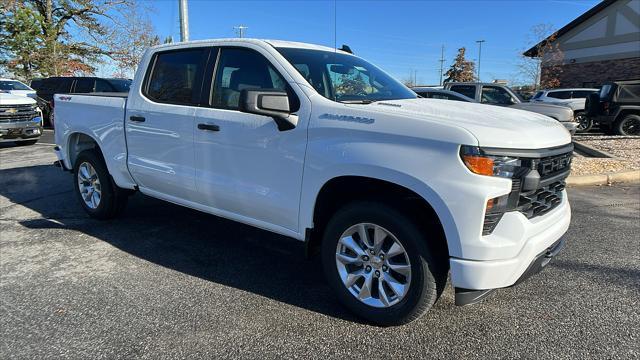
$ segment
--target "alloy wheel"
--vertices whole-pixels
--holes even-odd
[[[102,190],[98,175],[93,166],[88,162],[82,162],[78,168],[78,185],[81,196],[86,206],[92,209],[97,209],[100,204],[102,192]]]
[[[353,296],[360,301],[370,306],[378,308],[387,308],[400,302],[408,292],[411,281],[411,264],[406,250],[393,234],[381,226],[370,223],[361,223],[350,227],[341,236],[338,242],[336,252],[336,264],[339,275],[344,285]]]

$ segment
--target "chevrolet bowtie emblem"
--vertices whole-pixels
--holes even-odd
[[[14,114],[18,112],[18,109],[14,108],[8,108],[10,109],[6,109],[5,112],[10,114]]]

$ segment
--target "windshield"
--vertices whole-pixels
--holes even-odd
[[[415,93],[373,65],[355,56],[328,51],[292,48],[276,48],[280,53],[287,59],[320,95],[335,101],[349,103],[368,103],[383,100],[410,99],[418,97]]]
[[[109,82],[115,89],[116,92],[129,92],[130,87],[132,82],[132,80],[124,79],[110,79]]]
[[[0,90],[8,90],[6,91],[13,90],[33,90],[24,84],[18,81],[10,80],[3,80],[1,81],[0,82]]]

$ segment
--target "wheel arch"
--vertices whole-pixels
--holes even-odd
[[[373,175],[362,173],[354,173],[336,176],[326,179],[315,193],[315,197],[309,205],[310,213],[305,215],[311,219],[303,219],[303,225],[305,223],[307,247],[312,253],[320,243],[324,228],[331,216],[337,209],[350,201],[365,200],[377,200],[397,206],[404,212],[430,229],[440,231],[443,250],[449,252],[457,252],[460,242],[453,218],[442,199],[429,186],[408,175],[394,172],[387,176]],[[303,202],[301,209],[306,209]]]

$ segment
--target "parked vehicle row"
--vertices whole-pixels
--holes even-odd
[[[311,254],[319,249],[326,278],[339,300],[356,314],[380,325],[400,324],[415,320],[432,306],[443,291],[450,271],[458,306],[478,302],[494,290],[515,285],[543,268],[560,250],[572,215],[564,186],[572,158],[571,136],[559,122],[529,111],[458,101],[427,101],[370,63],[345,51],[310,44],[246,39],[231,39],[160,45],[147,50],[128,94],[55,94],[56,151],[61,167],[72,171],[75,193],[83,209],[92,217],[102,219],[114,217],[124,209],[129,194],[135,191],[304,241]]]

